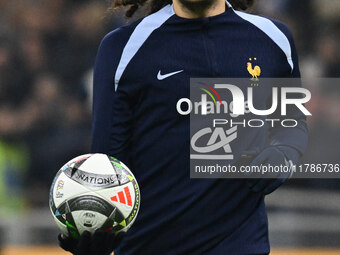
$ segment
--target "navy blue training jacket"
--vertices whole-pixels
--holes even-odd
[[[117,29],[105,36],[100,46],[95,66],[94,83],[93,125],[92,152],[105,153],[116,157],[124,162],[130,167],[139,183],[141,191],[141,208],[135,223],[114,255],[166,255],[195,254],[214,255],[227,254],[236,255],[269,253],[269,248],[267,219],[263,195],[250,191],[243,180],[221,179],[189,179],[190,116],[181,116],[176,109],[177,100],[190,97],[190,77],[221,77],[250,78],[246,65],[250,58],[255,58],[262,70],[261,77],[300,77],[297,55],[291,34],[284,24],[267,18],[236,11],[229,6],[225,12],[214,17],[191,19],[181,18],[175,14],[172,5],[168,5],[159,11],[136,22]],[[296,128],[284,129],[277,128],[271,130],[269,143],[293,149],[296,155],[289,154],[295,158],[304,152],[307,141],[307,130],[304,116],[292,115],[299,123]],[[240,149],[263,149],[266,144],[266,129],[250,129],[246,136],[238,140],[243,146],[235,146]]]

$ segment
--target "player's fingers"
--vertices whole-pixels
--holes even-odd
[[[114,240],[112,248],[112,250],[116,249],[122,241],[125,235],[125,233],[123,232],[118,233],[116,236],[114,236]],[[114,235],[114,233],[112,234]]]
[[[57,236],[59,242],[62,243],[66,243],[67,241],[62,234],[59,234],[58,237]]]
[[[73,250],[68,246],[63,243],[59,242],[59,246],[64,250],[69,252],[73,252]]]
[[[270,150],[267,149],[265,150],[256,157],[250,164],[250,166],[258,166],[264,163],[270,156]]]
[[[86,231],[85,230],[81,236],[80,235],[79,241],[77,246],[78,250],[77,248],[78,253],[75,255],[86,255],[90,254],[90,252],[91,236],[90,232]]]
[[[59,234],[58,236],[59,246],[66,251],[68,251],[72,252],[74,249],[75,245],[75,241],[70,238],[66,237],[62,234]]]
[[[92,254],[104,254],[105,252],[105,244],[106,238],[105,234],[106,234],[103,229],[97,229],[94,234],[92,240],[91,249],[94,253]]]
[[[114,231],[112,230],[108,232],[107,231],[105,238],[105,246],[107,247],[107,251],[110,252],[114,250],[115,248],[116,236]]]
[[[244,151],[240,157],[234,164],[237,168],[239,168],[243,166],[249,166],[251,162],[255,159],[258,153],[255,151]]]
[[[272,154],[270,156],[270,158],[269,158],[267,163],[271,165],[272,166],[278,166],[283,165],[281,166],[285,165],[285,158],[284,154],[277,150],[274,150]]]

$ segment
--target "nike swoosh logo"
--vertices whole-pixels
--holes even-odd
[[[166,74],[162,75],[161,73],[161,69],[158,73],[157,78],[159,80],[163,80],[179,73],[183,72],[185,70],[182,70]]]

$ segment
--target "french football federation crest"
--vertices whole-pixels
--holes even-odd
[[[257,65],[254,66],[254,69],[252,64],[253,63],[249,62],[247,64],[247,69],[250,75],[252,75],[251,81],[259,81],[258,77],[261,75],[261,68]],[[254,58],[254,61],[258,60],[256,59],[258,58]],[[252,58],[249,58],[250,61],[252,61]]]

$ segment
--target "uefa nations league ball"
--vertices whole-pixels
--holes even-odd
[[[63,166],[56,175],[52,184],[50,192],[50,200],[49,205],[54,219],[62,233],[76,239],[85,231],[94,233],[96,229],[102,228],[106,231],[113,230],[117,233],[122,231],[126,232],[130,228],[137,216],[140,204],[140,193],[138,184],[134,176],[127,166],[123,163],[115,158],[102,154],[88,154],[74,158]]]

